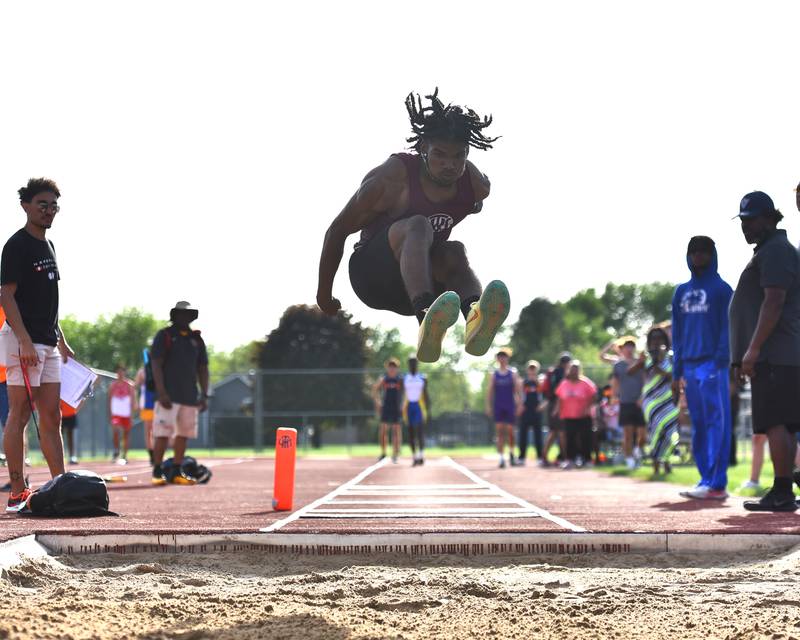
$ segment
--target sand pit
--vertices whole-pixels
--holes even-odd
[[[258,554],[65,556],[30,560],[8,571],[0,581],[0,598],[4,613],[0,625],[0,638],[130,638],[199,640],[206,638],[297,638],[308,639],[381,638],[670,638],[800,638],[800,548],[786,554],[740,558],[662,554],[650,556],[568,556],[538,561],[531,557],[475,558],[443,557],[423,559],[372,557],[368,559],[279,557]]]

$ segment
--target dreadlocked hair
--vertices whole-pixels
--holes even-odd
[[[420,151],[423,140],[440,139],[460,142],[481,150],[489,149],[499,137],[491,138],[485,136],[482,131],[492,123],[492,116],[481,117],[471,108],[450,104],[446,106],[438,97],[438,86],[432,94],[424,97],[432,103],[424,108],[419,94],[409,93],[405,101],[414,135],[405,140],[412,144],[415,150]]]

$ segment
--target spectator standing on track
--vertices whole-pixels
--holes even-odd
[[[628,370],[629,375],[641,370],[645,372],[646,379],[643,391],[643,411],[649,429],[650,443],[649,448],[655,474],[660,474],[662,466],[666,473],[671,473],[671,458],[679,442],[680,437],[679,426],[679,409],[672,394],[673,365],[670,349],[670,340],[668,334],[662,328],[654,327],[648,332],[646,340],[647,353],[642,353],[638,362]]]
[[[629,370],[637,363],[635,339],[629,335],[607,344],[600,354],[601,360],[613,364],[612,393],[619,403],[619,422],[623,429],[623,451],[627,467],[633,470],[640,462],[646,442],[646,430],[641,398],[644,381],[644,374],[640,367],[634,370],[633,374],[629,376]],[[612,348],[618,351],[618,355],[612,355],[607,352]]]
[[[23,478],[24,450],[24,433],[35,402],[38,414],[41,447],[52,477],[64,473],[63,446],[60,430],[60,387],[61,363],[73,354],[60,328],[58,316],[59,299],[58,282],[60,278],[53,244],[45,238],[59,210],[60,191],[52,179],[29,179],[26,186],[19,190],[21,205],[27,216],[27,223],[9,239],[3,248],[0,272],[0,299],[7,319],[0,332],[0,364],[7,366],[7,387],[10,406],[8,420],[4,430],[4,442],[11,489],[6,511],[13,512],[21,510],[31,492]]]
[[[0,429],[4,428],[8,418],[9,406],[8,401],[7,382],[7,375],[5,366],[0,365]],[[5,313],[0,305],[0,328],[5,322]],[[0,442],[0,463],[4,465],[6,459],[4,453],[2,453],[2,447]]]
[[[170,312],[171,325],[156,332],[151,349],[153,374],[157,396],[153,428],[154,450],[153,484],[160,485],[168,483],[188,485],[197,483],[182,472],[181,467],[189,439],[197,437],[198,423],[198,414],[207,409],[209,377],[207,349],[199,331],[191,329],[190,324],[199,317],[198,311],[185,301],[179,301]],[[161,465],[168,442],[174,436],[174,463],[171,467],[170,477],[166,477],[162,471]]]
[[[108,407],[113,437],[113,450],[112,461],[122,465],[127,464],[130,431],[132,426],[132,417],[136,408],[136,397],[134,388],[127,379],[125,366],[120,364],[116,370],[117,378],[110,385],[108,391]]]
[[[529,436],[529,430],[533,429],[533,440],[538,461],[542,461],[543,441],[540,407],[541,403],[541,396],[539,390],[539,370],[541,366],[537,360],[532,360],[527,363],[526,370],[526,377],[523,382],[523,391],[524,397],[522,414],[519,420],[519,431],[518,435],[519,453],[518,464],[523,467],[526,463]]]
[[[745,502],[744,507],[751,511],[795,511],[797,507],[792,487],[792,474],[797,444],[795,434],[800,432],[800,291],[800,257],[782,229],[776,229],[783,217],[767,194],[757,191],[745,195],[740,204],[741,229],[747,243],[755,245],[753,257],[742,272],[730,306],[730,333],[731,360],[740,380],[749,377],[751,382],[753,432],[767,435],[775,474],[773,487],[759,500]]]
[[[610,383],[612,376],[609,376],[609,383],[604,386],[600,391],[600,403],[598,409],[598,447],[603,443],[607,444],[606,449],[606,461],[614,456],[607,455],[612,453],[609,448],[622,441],[621,429],[619,425],[619,403],[613,396],[612,387]],[[602,460],[602,457],[596,455],[596,462]]]
[[[513,466],[517,463],[514,454],[514,425],[522,410],[522,382],[515,369],[509,367],[509,362],[512,352],[510,348],[504,347],[499,350],[496,355],[498,366],[491,374],[486,394],[486,406],[487,414],[495,421],[495,429],[500,468],[506,468],[505,453],[505,444],[508,443],[509,455],[509,465]]]
[[[156,399],[155,391],[148,384],[148,377],[147,370],[150,365],[150,357],[149,352],[146,348],[143,353],[144,355],[144,365],[137,372],[135,380],[135,385],[139,392],[139,398],[140,418],[143,424],[145,446],[148,452],[150,464],[153,465],[153,428],[154,410]],[[152,369],[150,376],[152,378]]]
[[[62,400],[60,404],[62,418],[61,423],[62,433],[66,442],[69,459],[69,464],[73,465],[79,462],[75,445],[75,430],[78,426],[76,409],[67,404]]]
[[[674,363],[673,393],[677,399],[683,386],[692,422],[692,450],[701,479],[693,489],[680,493],[685,497],[699,499],[726,499],[727,473],[729,455],[731,420],[728,367],[730,360],[728,313],[732,289],[719,275],[717,269],[718,259],[714,240],[705,236],[696,236],[690,239],[687,250],[687,263],[691,272],[691,280],[677,287],[672,302],[672,328]]]
[[[564,352],[560,355],[557,366],[548,371],[543,386],[542,394],[547,402],[546,408],[548,421],[548,434],[544,444],[542,455],[542,466],[549,466],[548,453],[554,442],[558,439],[559,451],[557,460],[564,461],[566,452],[566,438],[558,412],[556,391],[559,384],[564,378],[572,360],[570,352]]]
[[[385,374],[373,385],[373,396],[375,403],[376,413],[380,421],[379,434],[381,453],[379,460],[386,458],[388,432],[391,432],[391,437],[393,449],[392,462],[397,463],[401,446],[401,432],[400,417],[401,393],[403,384],[399,374],[399,361],[393,357],[385,361]]]
[[[575,466],[581,466],[591,462],[592,444],[592,410],[597,398],[598,390],[595,384],[588,378],[581,374],[581,362],[573,359],[565,378],[558,386],[556,393],[558,399],[557,408],[564,427],[567,442],[566,449],[566,459],[561,465],[563,469],[569,469]]]
[[[405,398],[403,407],[404,417],[409,429],[409,437],[414,460],[413,466],[424,465],[424,428],[430,409],[430,401],[428,390],[427,380],[424,375],[418,372],[418,359],[412,356],[408,361],[409,371],[403,378],[403,387]]]

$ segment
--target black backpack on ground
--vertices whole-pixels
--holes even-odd
[[[119,515],[108,510],[109,499],[106,485],[102,477],[91,471],[82,470],[66,472],[57,476],[45,484],[29,497],[27,508],[22,513],[38,516],[65,517]]]
[[[198,463],[196,459],[190,456],[185,456],[179,468],[175,463],[173,458],[169,458],[163,461],[161,466],[162,472],[167,479],[171,480],[177,473],[181,472],[189,478],[193,479],[199,484],[204,484],[208,483],[212,476],[212,472],[205,466]]]

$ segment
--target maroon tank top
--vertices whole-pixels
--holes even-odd
[[[457,182],[457,192],[454,198],[446,202],[434,203],[427,198],[422,188],[420,177],[420,171],[422,159],[419,154],[399,153],[392,156],[401,159],[406,168],[409,188],[409,202],[407,212],[396,218],[382,217],[374,221],[362,230],[359,242],[355,245],[356,249],[366,244],[369,239],[396,221],[418,215],[422,215],[428,218],[434,231],[434,243],[444,242],[450,235],[452,228],[475,210],[475,196],[468,169]]]

